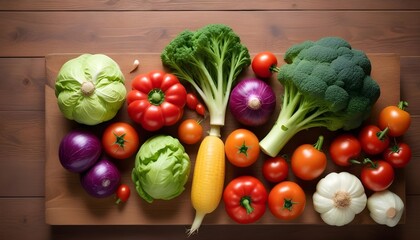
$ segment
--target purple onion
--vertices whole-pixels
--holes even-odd
[[[77,130],[73,130],[66,135],[62,140],[59,147],[59,159],[62,166],[66,169],[71,172],[78,173],[85,171],[95,164],[98,160],[101,154],[101,143],[99,139],[93,134],[89,132]]]
[[[260,126],[268,121],[275,108],[276,104],[276,97],[271,87],[265,82],[261,80],[254,78],[249,78],[241,81],[235,86],[231,93],[229,105],[230,110],[233,116],[241,123],[248,126]]]
[[[87,171],[81,174],[81,184],[87,193],[94,197],[101,198],[107,197],[115,193],[120,183],[120,173],[117,167],[110,161],[104,158],[99,161],[91,168]]]

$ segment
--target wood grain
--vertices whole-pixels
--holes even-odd
[[[420,2],[411,0],[401,0],[397,1],[389,0],[371,0],[367,1],[363,0],[339,1],[332,3],[331,1],[325,0],[297,1],[291,0],[274,1],[268,0],[252,1],[254,0],[228,0],[224,1],[220,0],[216,1],[200,0],[193,1],[179,0],[154,1],[140,0],[122,0],[118,1],[114,0],[104,1],[86,0],[82,1],[74,0],[65,1],[55,0],[42,0],[38,1],[26,0],[16,0],[12,1],[0,1],[0,10],[108,10],[111,8],[114,10],[126,10],[130,11],[137,10],[227,10],[233,10],[237,11],[242,10],[287,10],[292,9],[296,10],[321,9],[341,10],[364,9],[377,9],[381,10],[386,9],[408,9],[406,10],[420,9]]]
[[[170,201],[157,201],[149,204],[137,197],[126,203],[123,210],[116,208],[113,203],[113,198],[97,199],[88,196],[81,187],[78,175],[67,172],[60,164],[58,160],[58,145],[63,136],[72,129],[81,127],[64,118],[57,105],[54,93],[54,85],[57,74],[63,64],[67,61],[78,56],[78,54],[55,54],[47,56],[46,60],[47,76],[47,86],[45,90],[46,128],[46,222],[53,225],[123,225],[127,224],[150,225],[162,224],[167,225],[186,225],[192,222],[194,214],[190,201],[190,178],[182,195]],[[379,110],[388,105],[398,101],[400,84],[399,78],[400,74],[399,56],[392,54],[374,54],[368,55],[372,63],[372,77],[381,85],[381,95],[372,112],[372,116],[377,116]],[[156,69],[163,69],[160,59],[159,54],[107,54],[118,63],[126,77],[126,88],[130,90],[132,76],[127,74],[131,69],[133,61],[136,57],[142,62],[147,63],[140,66],[141,70],[135,74],[144,73]],[[305,190],[307,197],[307,205],[302,216],[292,222],[298,224],[324,224],[318,215],[313,209],[311,198],[317,181],[302,181],[289,175],[289,180],[297,181]],[[226,183],[235,177],[246,174],[251,174],[262,179],[261,166],[265,156],[260,156],[260,160],[254,165],[246,169],[239,169],[227,164],[226,176]],[[315,130],[308,130],[295,136],[287,146],[283,149],[282,153],[291,154],[291,150],[308,141],[316,141],[319,131]],[[205,218],[205,224],[230,224],[234,223],[225,215],[222,202],[216,211]],[[129,158],[123,164],[117,163],[120,167],[123,181],[135,189],[130,178],[132,169],[134,165],[134,158]],[[400,171],[397,176],[391,189],[405,200],[405,183],[404,172]],[[232,130],[242,127],[228,114],[226,118],[226,123],[221,132],[223,140]],[[373,224],[373,222],[366,211],[355,218],[353,224]],[[282,224],[287,223],[274,218],[271,214],[265,214],[258,224]],[[186,148],[193,165],[197,150],[197,145],[192,148]],[[132,121],[124,114],[126,110],[124,106],[121,112],[114,121]],[[279,82],[273,77],[270,82],[275,90],[281,92]],[[330,163],[324,176],[329,172],[342,170]],[[332,136],[331,132],[323,131],[326,146]],[[173,135],[176,126],[165,129],[161,133]],[[269,129],[255,131],[258,137],[264,136]],[[278,114],[274,114],[267,126],[272,126]],[[205,131],[209,130],[208,119],[202,124]],[[140,129],[139,135],[146,139],[148,133]],[[101,125],[87,129],[100,132]],[[246,72],[244,77],[252,76],[250,72]],[[279,103],[281,94],[277,94]],[[281,105],[277,104],[277,113]],[[355,175],[359,170],[353,169]],[[271,184],[267,184],[268,189]]]
[[[353,47],[371,53],[395,53],[399,55],[412,56],[420,56],[420,46],[417,39],[420,38],[420,17],[416,12],[380,11],[286,11],[282,12],[272,11],[191,11],[185,12],[175,11],[157,12],[153,11],[125,12],[123,19],[120,12],[51,12],[47,14],[40,12],[0,12],[0,56],[44,56],[51,53],[88,52],[92,53],[103,52],[116,52],[120,53],[143,52],[160,53],[170,40],[186,28],[194,30],[210,23],[222,23],[227,24],[240,34],[242,41],[254,52],[269,50],[273,52],[284,52],[293,44],[307,40],[316,40],[322,37],[334,35],[347,39]],[[247,19],[247,24],[243,24],[243,19]]]

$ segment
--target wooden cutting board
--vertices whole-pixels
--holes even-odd
[[[190,202],[190,195],[192,172],[186,186],[186,190],[178,197],[169,201],[157,200],[150,204],[141,199],[138,195],[130,178],[131,172],[134,165],[134,157],[123,161],[114,161],[122,173],[122,181],[130,186],[132,191],[131,197],[126,203],[119,205],[114,204],[114,197],[100,199],[94,198],[85,193],[79,182],[79,175],[68,172],[60,165],[58,157],[58,146],[63,136],[73,128],[88,128],[100,136],[101,132],[108,123],[104,123],[93,127],[87,127],[65,119],[58,108],[54,91],[55,80],[58,72],[63,64],[68,60],[81,54],[53,54],[46,57],[47,79],[45,90],[46,155],[45,174],[45,186],[46,192],[45,205],[46,223],[53,225],[183,225],[187,226],[191,224],[195,213]],[[381,95],[372,112],[371,122],[375,122],[378,113],[384,106],[397,104],[400,98],[400,61],[399,56],[392,54],[368,54],[372,64],[372,77],[381,85]],[[159,54],[110,54],[106,54],[114,59],[120,66],[126,78],[126,88],[130,91],[131,81],[137,74],[157,69],[163,69]],[[319,215],[313,210],[312,197],[318,179],[311,181],[303,181],[295,178],[290,171],[288,179],[296,182],[302,186],[305,191],[307,199],[307,205],[303,214],[298,218],[290,222],[279,220],[274,217],[268,209],[262,219],[254,224],[324,224]],[[325,138],[324,147],[325,153],[332,137],[337,134],[321,129],[310,129],[296,135],[286,146],[281,153],[291,154],[294,148],[303,143],[315,143],[319,134],[323,134]],[[268,191],[274,185],[264,181],[261,172],[262,162],[268,157],[261,153],[259,161],[248,168],[237,168],[226,162],[226,184],[235,177],[242,175],[252,175],[258,177],[266,186]],[[222,200],[216,211],[206,216],[202,224],[235,224],[225,212]],[[405,184],[404,173],[401,169],[396,171],[396,178],[390,189],[396,193],[405,201]],[[259,128],[249,128],[261,139],[269,130],[276,119],[280,110],[281,94],[277,94],[277,105],[275,113],[267,125]],[[223,141],[230,131],[243,127],[235,121],[227,110],[226,124],[222,130]],[[348,171],[356,175],[360,174],[360,167],[340,168],[329,161],[326,171],[323,176],[333,171]],[[367,209],[357,216],[351,224],[374,224]],[[192,162],[192,171],[198,147],[197,145],[185,146]],[[124,106],[113,121],[124,121],[135,124],[129,119]],[[158,133],[170,134],[176,137],[176,129],[178,125],[162,129]],[[274,90],[281,93],[282,87],[273,76],[269,81]],[[138,131],[142,142],[152,135],[136,125]],[[184,118],[200,118],[193,111],[185,110]],[[132,73],[133,62],[137,59],[141,62],[138,69]],[[253,76],[252,71],[248,69],[241,77]],[[208,119],[202,123],[205,130],[209,128]],[[276,54],[278,59],[282,59],[282,54]],[[401,223],[405,221],[403,216]],[[372,193],[367,191],[368,196]]]

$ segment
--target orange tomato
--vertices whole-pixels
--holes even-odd
[[[297,183],[290,181],[283,181],[274,186],[270,192],[268,198],[268,205],[271,212],[275,217],[284,220],[291,220],[296,218],[302,214],[305,208],[306,204],[306,197],[305,193],[301,187]]]
[[[258,159],[260,152],[259,141],[255,134],[250,131],[246,129],[236,129],[227,136],[225,143],[225,151],[227,159],[234,165],[240,167],[245,167],[249,166],[254,163]]]
[[[130,124],[123,122],[115,122],[107,127],[104,132],[102,138],[102,143],[104,150],[107,154],[113,158],[120,159],[125,159],[130,157],[139,150],[139,137],[137,132]]]

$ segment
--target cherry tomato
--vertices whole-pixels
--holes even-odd
[[[407,143],[399,142],[401,143],[397,143],[394,145],[389,147],[384,151],[383,155],[384,159],[394,167],[397,168],[401,168],[406,166],[410,161],[412,156],[412,152],[410,147]]]
[[[197,95],[191,94],[193,93],[188,93],[186,96],[186,104],[189,109],[194,110],[195,110],[197,105],[199,102],[196,96]]]
[[[364,127],[363,127],[359,134],[359,141],[361,145],[363,152],[364,152],[370,155],[376,155],[382,153],[389,145],[390,141],[388,137],[385,132],[381,131],[378,126],[372,125],[368,125]]]
[[[296,218],[302,214],[305,208],[306,204],[306,197],[305,193],[301,187],[297,183],[289,181],[283,181],[274,186],[270,192],[268,198],[268,205],[271,212],[274,216],[280,219],[285,220],[291,220]]]
[[[273,67],[274,68],[278,67],[277,66],[277,59],[273,53],[269,52],[264,52],[259,53],[253,58],[252,63],[252,68],[256,76],[263,78],[268,78],[272,76]]]
[[[201,140],[203,135],[203,129],[200,123],[194,119],[186,119],[179,125],[178,130],[178,137],[180,141],[186,144],[194,144]]]
[[[205,106],[201,103],[198,103],[195,109],[195,111],[199,114],[203,116],[205,116],[206,112]]]
[[[120,159],[125,159],[130,157],[138,151],[139,145],[139,137],[137,132],[130,124],[123,122],[115,122],[110,125],[104,130],[102,138],[102,143],[104,150],[107,154],[113,158]]]
[[[394,171],[392,167],[388,162],[381,160],[376,161],[372,161],[368,159],[364,160],[364,165],[361,172],[361,180],[364,186],[369,189],[373,191],[382,191],[388,188],[392,183],[394,179]]]
[[[271,158],[264,161],[262,168],[262,172],[265,179],[270,182],[277,183],[282,181],[286,179],[288,175],[289,168],[286,159],[283,157],[278,156],[278,157]]]
[[[311,180],[316,178],[322,174],[326,168],[327,164],[327,158],[325,154],[321,150],[323,142],[323,136],[320,136],[316,144],[314,145],[308,144],[304,144],[298,147],[293,153],[291,159],[291,167],[294,174],[298,177],[304,180]]]
[[[255,162],[258,158],[260,153],[259,141],[255,134],[250,131],[246,129],[236,129],[227,136],[225,143],[225,151],[227,159],[234,165],[240,167],[245,167],[249,166]]]
[[[350,160],[355,160],[360,156],[361,152],[361,145],[357,138],[350,134],[342,134],[333,139],[330,145],[329,152],[331,158],[334,163],[340,166],[350,166],[351,164]]]
[[[125,184],[121,184],[118,188],[116,192],[116,198],[117,196],[116,204],[119,204],[121,202],[125,202],[127,201],[129,197],[131,192],[129,186]]]
[[[389,128],[388,135],[392,137],[397,137],[401,136],[406,133],[411,123],[411,117],[409,113],[404,108],[408,106],[408,102],[402,101],[396,106],[389,106],[382,109],[379,115],[378,122],[379,127],[382,129]]]
[[[255,222],[261,218],[264,214],[266,210],[266,203],[268,194],[264,186],[257,178],[250,176],[240,176],[240,177],[233,179],[226,187],[223,194],[223,200],[225,205],[225,209],[230,218],[237,222],[237,223],[246,224]]]

